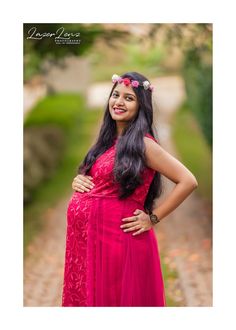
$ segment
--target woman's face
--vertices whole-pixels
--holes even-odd
[[[135,118],[138,111],[139,106],[137,98],[131,86],[126,86],[122,83],[120,84],[118,83],[114,89],[111,96],[109,100],[109,109],[112,119],[116,121],[118,123],[116,124],[123,122],[123,123],[128,122]]]

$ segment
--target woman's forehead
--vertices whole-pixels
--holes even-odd
[[[136,96],[134,91],[133,90],[131,86],[127,86],[122,83],[120,84],[118,83],[114,89],[114,91],[118,91],[120,93],[133,94],[131,95]]]

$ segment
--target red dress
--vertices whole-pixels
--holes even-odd
[[[134,216],[133,212],[137,209],[144,210],[144,202],[154,175],[154,171],[146,166],[143,176],[143,184],[136,189],[133,194],[124,200],[118,200],[118,185],[114,182],[113,171],[116,142],[109,149],[96,160],[91,169],[89,175],[93,177],[94,187],[88,192],[75,192],[69,202],[67,213],[67,228],[65,261],[64,280],[62,302],[62,306],[102,306],[106,307],[113,306],[165,306],[164,286],[157,243],[153,228],[133,237],[132,232],[124,232],[120,225],[125,223],[121,221],[122,218]]]

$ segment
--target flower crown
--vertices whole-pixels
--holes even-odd
[[[136,80],[132,80],[128,78],[123,78],[116,74],[115,73],[112,77],[112,81],[114,84],[117,83],[124,83],[125,87],[126,86],[132,85],[130,86],[137,88],[140,86],[147,90],[153,91],[154,87],[154,86],[151,85],[149,81],[145,80],[147,81],[140,82]]]

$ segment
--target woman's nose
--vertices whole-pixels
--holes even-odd
[[[120,98],[117,98],[115,103],[118,104],[124,104],[124,101],[122,96],[118,97]]]

